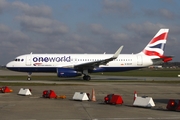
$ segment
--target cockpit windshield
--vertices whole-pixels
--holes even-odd
[[[17,58],[13,61],[21,62],[19,61],[24,61],[24,59]]]

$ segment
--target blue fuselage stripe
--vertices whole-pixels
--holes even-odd
[[[57,72],[57,68],[55,67],[9,67],[8,69],[13,71],[26,72],[50,72],[55,73]],[[125,71],[134,70],[142,68],[143,67],[101,67],[103,68],[92,70],[87,70],[91,73],[98,72],[120,72]]]

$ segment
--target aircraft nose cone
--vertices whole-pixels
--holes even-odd
[[[10,62],[6,64],[6,68],[8,68],[13,67],[13,66],[12,62]]]

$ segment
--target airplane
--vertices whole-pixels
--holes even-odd
[[[29,73],[28,74],[27,80],[31,80],[31,76],[32,72],[52,72],[57,73],[58,78],[59,77],[71,77],[82,76],[83,74],[83,80],[90,80],[91,78],[89,74],[89,73],[102,72],[116,72],[132,70],[138,69],[146,67],[153,65],[162,64],[160,63],[171,61],[173,57],[171,56],[164,56],[164,50],[168,35],[169,29],[160,29],[157,33],[142,51],[136,54],[120,54],[123,48],[123,46],[122,46],[113,54],[58,54],[32,54],[32,53],[19,56],[14,59],[14,61],[9,62],[6,66],[6,68],[13,71],[25,72]]]

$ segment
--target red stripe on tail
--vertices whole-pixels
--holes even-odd
[[[160,57],[161,56],[160,53],[159,53],[155,51],[151,51],[145,50],[143,51],[145,55],[152,56],[156,56]]]
[[[168,33],[164,33],[156,37],[151,40],[150,44],[154,43],[159,40],[166,40],[168,35]]]

